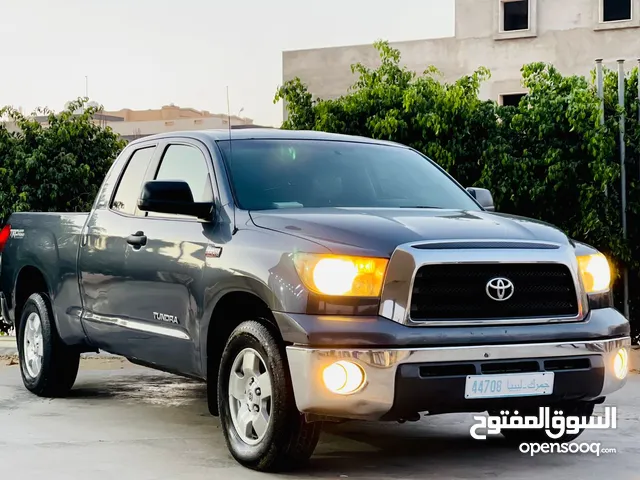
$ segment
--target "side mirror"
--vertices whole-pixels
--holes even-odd
[[[467,190],[477,201],[482,207],[488,211],[494,212],[495,208],[491,192],[487,189],[472,187],[467,188]]]
[[[141,195],[138,201],[138,208],[143,211],[171,214],[175,214],[191,216],[203,219],[211,220],[214,207],[213,203],[207,202],[194,202],[191,190],[187,182],[181,181],[173,181],[155,180],[144,183]]]

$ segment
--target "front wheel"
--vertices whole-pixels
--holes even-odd
[[[238,326],[229,337],[221,360],[218,378],[218,403],[221,422],[227,446],[233,457],[243,466],[259,471],[272,472],[294,468],[306,462],[312,454],[318,442],[321,426],[319,422],[307,423],[296,407],[284,349],[267,327],[256,321],[247,321]]]
[[[25,387],[34,394],[44,397],[61,397],[67,394],[75,382],[79,367],[80,355],[78,351],[64,344],[58,335],[49,298],[45,293],[34,293],[27,300],[23,308],[18,331],[18,342],[21,374]]]

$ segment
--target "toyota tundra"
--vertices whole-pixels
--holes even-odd
[[[350,420],[403,421],[452,412],[536,412],[545,405],[572,415],[591,416],[596,405],[625,384],[630,343],[630,324],[612,305],[610,262],[601,252],[540,221],[495,212],[491,193],[481,188],[463,188],[437,164],[414,149],[394,143],[344,135],[270,129],[168,133],[129,142],[111,167],[89,213],[13,213],[0,234],[2,315],[16,327],[23,383],[28,390],[42,397],[63,397],[74,387],[81,353],[105,350],[147,367],[206,381],[210,413],[219,416],[227,446],[238,463],[256,470],[275,471],[301,464],[313,454],[323,423]],[[517,442],[538,438],[541,432],[525,428],[504,430],[502,435]],[[569,441],[581,432],[562,435],[557,441]]]

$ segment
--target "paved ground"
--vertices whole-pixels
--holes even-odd
[[[15,336],[8,336],[2,335],[0,338],[0,355],[10,355],[16,352]]]
[[[108,479],[251,479],[269,477],[239,467],[227,452],[217,419],[207,414],[204,385],[135,366],[118,358],[85,359],[71,398],[56,400],[40,399],[28,393],[22,386],[18,368],[9,357],[0,358],[0,475],[4,478],[48,479],[89,478],[93,480]],[[618,406],[618,430],[592,431],[581,436],[582,441],[601,442],[603,447],[618,449],[615,455],[541,455],[531,458],[505,445],[501,440],[477,441],[470,438],[468,430],[473,421],[469,415],[451,415],[423,419],[419,423],[395,424],[375,424],[353,423],[327,429],[308,469],[281,478],[454,478],[459,479],[496,478],[512,479],[563,478],[629,479],[640,477],[640,375],[634,374],[625,390],[610,398],[606,404]]]

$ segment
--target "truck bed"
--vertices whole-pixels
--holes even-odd
[[[82,230],[90,213],[38,212],[13,213],[7,222],[11,227],[11,235],[2,253],[0,264],[0,288],[5,294],[12,314],[17,277],[23,266],[30,265],[39,269],[43,274],[48,285],[52,285],[56,296],[65,298],[61,301],[54,304],[81,307],[76,266],[78,250]],[[56,312],[57,315],[66,315],[70,312]]]

